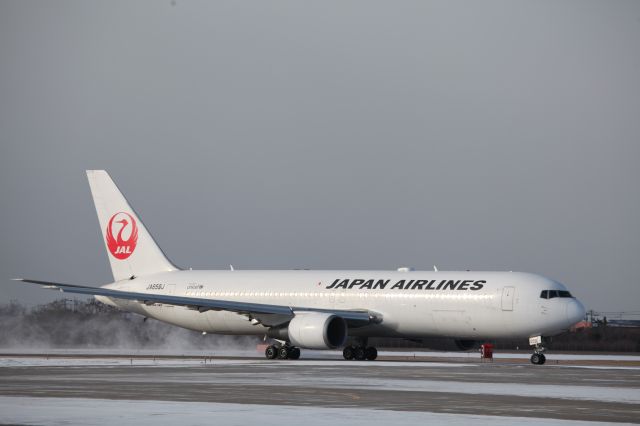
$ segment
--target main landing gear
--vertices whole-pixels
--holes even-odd
[[[545,363],[546,362],[546,358],[544,354],[540,353],[534,353],[531,357],[530,359],[532,364],[539,365],[541,365]]]
[[[530,345],[534,346],[534,352],[530,359],[532,364],[537,365],[542,365],[546,362],[546,358],[543,352],[547,349],[544,347],[545,339],[541,336],[537,336],[529,339]]]
[[[368,360],[372,361],[376,359],[378,355],[377,349],[371,346],[367,346],[367,339],[361,339],[356,346],[350,345],[345,347],[343,351],[343,356],[345,360]]]
[[[283,360],[287,359],[296,360],[300,358],[300,349],[296,347],[285,344],[280,346],[273,345],[269,345],[265,350],[265,357],[268,359],[279,359]]]

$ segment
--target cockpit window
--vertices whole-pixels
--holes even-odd
[[[550,299],[558,297],[563,298],[571,298],[573,297],[570,293],[569,291],[561,290],[543,290],[541,293],[540,298],[546,299]]]

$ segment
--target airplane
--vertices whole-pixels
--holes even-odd
[[[538,366],[545,363],[544,351],[550,337],[565,331],[585,317],[585,308],[561,283],[532,273],[512,272],[444,271],[415,271],[405,267],[394,270],[233,270],[183,270],[175,266],[165,255],[136,213],[105,170],[88,170],[87,175],[114,281],[98,287],[19,278],[15,280],[69,293],[91,295],[105,304],[181,327],[205,333],[263,336],[271,342],[264,351],[267,359],[299,359],[302,349],[343,349],[343,357],[348,360],[376,360],[377,348],[368,345],[368,338],[385,337],[416,339],[436,336],[453,338],[460,349],[469,350],[479,341],[503,338],[528,338],[533,350],[530,361]]]

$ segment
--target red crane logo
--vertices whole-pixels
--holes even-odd
[[[129,213],[123,212],[118,212],[110,218],[106,231],[106,241],[109,252],[117,259],[123,260],[128,258],[133,252],[137,244],[138,234],[138,228],[135,220]],[[120,224],[121,226],[116,237],[114,237],[114,224]],[[128,238],[124,239],[123,234]],[[115,220],[117,218],[120,220]]]

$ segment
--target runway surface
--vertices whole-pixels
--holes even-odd
[[[416,362],[405,355],[374,362],[347,361],[336,359],[310,359],[294,361],[275,361],[246,357],[222,357],[205,359],[201,357],[99,356],[19,356],[15,354],[0,356],[0,423],[51,424],[68,420],[59,408],[77,400],[76,409],[69,408],[66,412],[76,415],[90,403],[93,410],[99,410],[115,403],[144,411],[147,403],[166,410],[180,404],[198,412],[225,413],[235,420],[250,414],[259,422],[270,410],[308,415],[308,410],[342,410],[343,416],[368,417],[368,424],[382,424],[389,412],[406,424],[417,424],[426,421],[454,424],[466,424],[470,421],[496,424],[496,420],[515,421],[514,417],[529,418],[537,424],[557,424],[562,420],[601,422],[640,422],[640,369],[637,360],[601,361],[596,365],[584,365],[587,361],[539,366],[510,362],[479,363],[476,359],[459,359],[455,362],[443,362],[440,357],[418,357]],[[121,423],[126,425],[126,414],[121,412]],[[59,412],[62,418],[51,417],[53,412]],[[172,401],[158,406],[157,401]],[[44,417],[37,417],[40,409]]]

